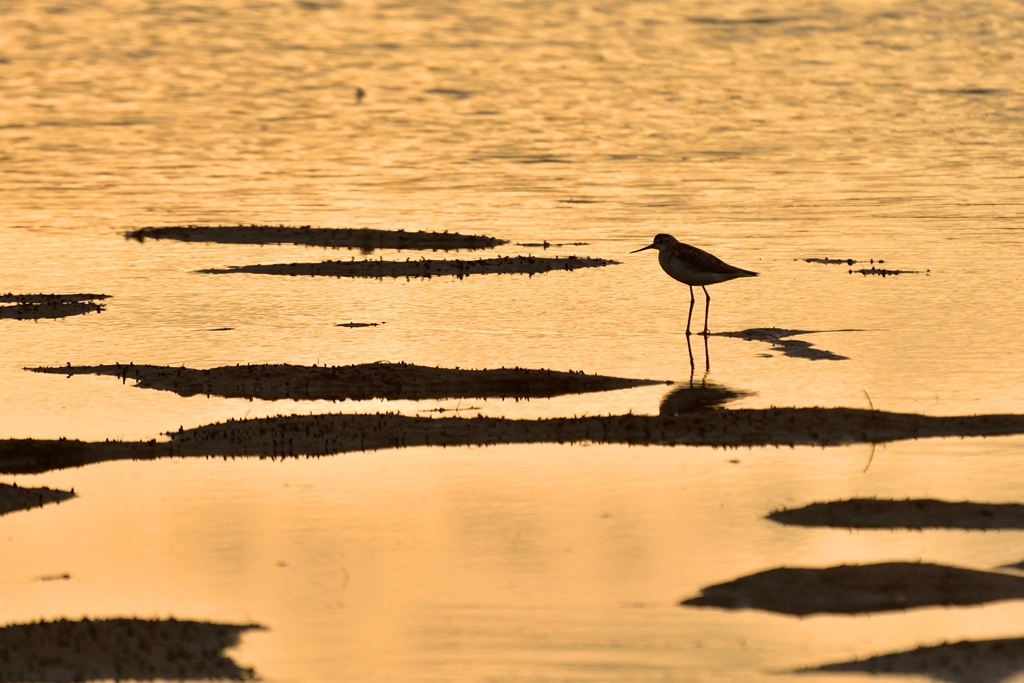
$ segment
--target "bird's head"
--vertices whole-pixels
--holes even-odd
[[[652,244],[629,253],[635,253],[649,249],[657,249],[660,251],[665,248],[678,244],[678,241],[671,235],[664,233],[656,234]]]

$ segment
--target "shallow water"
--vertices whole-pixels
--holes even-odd
[[[657,410],[667,386],[538,401],[295,403],[179,396],[123,386],[113,377],[31,375],[22,366],[131,362],[205,367],[239,363],[356,363],[383,360],[466,367],[542,367],[686,382],[692,373],[684,335],[688,290],[662,273],[652,252],[627,255],[665,231],[762,276],[712,287],[712,331],[773,327],[821,331],[801,338],[849,359],[818,362],[784,356],[763,343],[716,337],[692,339],[695,377],[751,393],[731,406],[828,405],[943,414],[1024,412],[1023,168],[1022,9],[1020,3],[601,3],[168,3],[12,3],[0,8],[0,291],[109,293],[105,312],[60,320],[0,321],[0,437],[146,438],[227,418],[297,412],[453,409],[525,417]],[[546,446],[388,451],[285,463],[228,461],[113,463],[16,479],[19,484],[75,487],[79,500],[0,518],[0,623],[66,616],[170,616],[259,622],[270,630],[247,635],[236,657],[268,680],[779,680],[778,671],[967,638],[1021,636],[1019,603],[859,617],[794,618],[677,607],[702,587],[775,566],[922,559],[983,568],[1019,562],[1024,548],[1018,532],[856,532],[785,528],[761,518],[775,508],[854,495],[1018,502],[1023,439],[902,442],[872,449],[714,449]],[[620,265],[570,273],[388,281],[196,273],[209,267],[361,257],[348,250],[125,241],[122,232],[148,225],[251,223],[475,232],[512,240],[498,249],[459,258],[542,252],[515,242],[589,242],[545,252],[615,258]],[[926,272],[879,279],[802,258],[885,259],[885,267]],[[420,258],[419,252],[378,251],[373,258]],[[349,321],[386,323],[373,329],[335,327]],[[63,571],[70,581],[33,581]]]

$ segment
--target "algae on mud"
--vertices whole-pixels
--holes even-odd
[[[379,249],[408,250],[482,250],[505,244],[507,240],[486,236],[444,232],[408,231],[401,230],[393,231],[367,228],[351,229],[253,225],[231,226],[197,226],[149,227],[124,233],[126,238],[143,242],[147,239],[160,239],[190,242],[207,242],[225,244],[291,244],[322,247],[358,249],[366,253]]]
[[[891,528],[918,529],[935,528],[975,530],[1024,529],[1024,505],[1008,503],[951,502],[929,499],[890,500],[868,498],[814,503],[801,508],[777,510],[767,515],[768,519],[787,525],[842,528],[878,529]]]
[[[461,279],[472,275],[491,274],[524,274],[531,275],[556,271],[572,271],[585,268],[601,267],[620,263],[609,259],[576,256],[560,257],[513,256],[471,260],[450,259],[446,260],[416,260],[396,261],[374,260],[328,261],[316,263],[267,264],[201,269],[199,273],[212,274],[235,274],[240,273],[297,276],[355,277],[381,279],[386,278],[426,278],[442,276],[451,276]]]
[[[264,628],[255,624],[225,624],[191,621],[119,618],[75,621],[64,620],[17,624],[0,627],[0,683],[34,682],[41,683],[67,683],[92,680],[253,680],[257,676],[252,669],[242,667],[224,654],[224,650],[237,646],[245,631]]]
[[[715,409],[670,416],[626,415],[536,419],[429,417],[392,414],[339,414],[297,415],[230,421],[169,433],[170,441],[126,442],[87,442],[72,440],[0,440],[0,473],[33,473],[111,460],[191,456],[262,457],[321,456],[347,452],[418,446],[453,446],[540,443],[612,443],[636,445],[749,446],[836,445],[852,443],[877,443],[915,438],[1024,434],[1024,415],[993,415],[941,417],[844,408],[774,408],[766,409]]]
[[[1024,598],[1024,577],[988,571],[982,571],[925,563],[891,562],[867,565],[843,565],[825,568],[776,568],[704,588],[699,596],[682,601],[680,605],[729,609],[756,609],[798,616],[823,613],[842,614],[862,614],[930,606],[975,605],[997,601]]]
[[[669,383],[653,380],[619,378],[568,371],[516,368],[472,370],[421,366],[416,364],[379,362],[344,366],[304,366],[284,364],[222,366],[209,369],[129,364],[27,368],[33,372],[68,375],[85,374],[106,375],[135,380],[138,387],[171,391],[183,396],[210,395],[238,398],[313,400],[336,400],[401,399],[412,400],[462,398],[498,398],[527,399],[605,391]]]

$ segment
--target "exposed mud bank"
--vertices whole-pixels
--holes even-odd
[[[776,408],[768,409],[710,410],[675,416],[628,415],[518,420],[502,418],[418,417],[389,414],[356,414],[298,415],[224,422],[171,433],[169,442],[86,442],[70,440],[0,440],[0,473],[30,473],[120,459],[144,459],[172,456],[317,456],[356,451],[419,446],[451,446],[538,443],[613,443],[637,445],[749,446],[832,445],[862,442],[873,443],[926,437],[989,436],[1024,433],[1024,415],[990,415],[955,417],[935,417],[854,409]]]
[[[573,256],[555,257],[515,256],[473,260],[419,260],[391,261],[377,260],[327,261],[318,263],[262,264],[214,269],[203,269],[198,272],[209,274],[231,274],[242,273],[276,275],[369,278],[427,278],[441,276],[453,276],[460,279],[472,275],[495,274],[524,274],[531,275],[557,271],[573,271],[579,269],[609,266],[620,262],[606,259]]]
[[[102,312],[106,305],[98,302],[110,297],[106,294],[34,294],[18,295],[9,293],[0,295],[0,319],[15,319],[26,320],[55,319],[95,312]]]
[[[403,230],[391,231],[365,228],[351,229],[251,225],[206,227],[194,226],[164,227],[149,227],[125,233],[126,238],[143,242],[147,239],[156,239],[227,244],[291,244],[322,247],[358,249],[366,253],[379,249],[410,250],[482,250],[505,244],[507,240],[486,236],[444,232],[407,232]]]
[[[0,516],[11,512],[39,507],[53,503],[59,503],[75,497],[74,491],[64,491],[45,487],[37,488],[29,488],[0,483]]]
[[[931,499],[901,500],[852,499],[839,501],[815,503],[802,508],[778,510],[766,517],[783,524],[805,526],[872,529],[893,528],[915,529],[936,528],[978,530],[997,529],[1024,529],[1024,504],[996,504],[965,502],[949,502]]]
[[[733,609],[754,609],[799,616],[821,613],[855,614],[899,610],[926,606],[975,605],[997,601],[1024,598],[1024,577],[925,563],[892,562],[868,565],[844,565],[826,568],[777,568],[702,589],[700,596],[683,601],[681,605]]]
[[[914,650],[871,657],[866,659],[825,665],[813,668],[800,669],[795,673],[840,672],[861,672],[873,674],[890,674],[908,676],[924,676],[952,683],[1001,683],[1012,679],[1024,670],[1024,638],[1010,638],[979,641],[965,641],[918,648]]]
[[[416,400],[455,398],[501,398],[524,399],[593,392],[669,383],[650,380],[622,378],[538,369],[511,368],[472,370],[429,367],[403,363],[370,363],[345,366],[254,365],[226,366],[203,370],[150,365],[107,365],[29,368],[34,372],[68,375],[85,374],[106,375],[135,380],[138,387],[171,391],[183,396],[210,395],[239,398],[314,400],[366,400],[375,398]]]
[[[257,678],[254,670],[241,667],[222,652],[237,645],[245,631],[263,628],[255,624],[237,625],[190,621],[127,619],[78,620],[65,620],[11,625],[0,628],[0,683],[12,683],[30,681],[42,683],[68,683],[92,680],[251,680]]]

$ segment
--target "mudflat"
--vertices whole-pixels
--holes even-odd
[[[857,614],[908,609],[918,607],[946,605],[976,605],[995,601],[1024,598],[1024,577],[1006,574],[924,563],[891,562],[869,565],[846,565],[824,568],[776,568],[704,588],[699,596],[682,601],[681,605],[730,609],[750,608],[799,616],[821,613]]]
[[[0,483],[0,516],[11,512],[39,507],[52,503],[58,503],[76,497],[74,491],[66,491],[44,487],[32,488]]]
[[[15,319],[26,320],[55,319],[95,312],[102,312],[105,308],[105,304],[99,302],[110,297],[103,294],[19,294],[7,293],[0,296],[0,319]]]
[[[853,443],[874,443],[930,437],[994,436],[1024,433],[1024,414],[940,417],[845,408],[772,408],[768,409],[716,409],[667,416],[626,415],[539,419],[535,420],[488,417],[426,417],[391,414],[341,414],[295,415],[223,422],[169,433],[170,441],[148,441],[140,442],[13,439],[0,441],[0,473],[31,473],[120,459],[148,459],[172,456],[255,456],[260,457],[321,456],[347,452],[418,446],[445,446],[532,443],[620,443],[636,445],[689,445],[726,447],[808,445],[826,446]]]
[[[1009,503],[950,502],[931,499],[890,500],[869,498],[854,499],[815,503],[801,508],[780,510],[770,513],[767,518],[784,524],[803,526],[870,529],[895,528],[917,529],[936,528],[979,530],[1012,529],[1024,529],[1024,505]]]
[[[28,368],[33,372],[68,375],[107,375],[134,380],[138,387],[171,391],[183,396],[208,395],[241,398],[313,400],[365,400],[377,398],[389,399],[501,398],[524,399],[604,391],[667,383],[653,380],[620,378],[569,371],[517,368],[484,369],[478,370],[421,366],[413,364],[383,362],[341,366],[304,366],[284,364],[222,366],[209,369],[129,364]]]
[[[365,228],[316,228],[309,226],[236,225],[232,226],[195,226],[149,227],[124,233],[126,238],[143,242],[148,239],[229,244],[291,244],[322,247],[358,249],[365,253],[378,249],[413,250],[480,250],[506,244],[507,240],[486,236],[445,232],[407,231],[401,230],[393,231]]]
[[[116,619],[46,621],[10,625],[0,628],[0,683],[31,681],[43,683],[68,683],[91,680],[253,680],[256,676],[254,670],[241,667],[222,652],[237,645],[245,631],[263,628],[255,624],[238,625],[191,621],[120,618]]]
[[[863,659],[802,669],[797,672],[862,672],[874,674],[891,674],[911,676],[925,676],[950,683],[1001,683],[1012,679],[1024,670],[1024,637],[975,641],[965,641],[922,647],[909,651],[886,654]]]
[[[495,274],[524,274],[531,275],[557,271],[572,271],[585,268],[602,267],[620,263],[614,260],[574,256],[560,257],[514,256],[472,260],[453,259],[435,260],[425,259],[400,261],[378,260],[327,261],[316,263],[263,264],[222,268],[203,269],[198,272],[209,274],[236,274],[241,273],[275,275],[377,278],[426,278],[442,276],[453,276],[460,279],[472,275]]]

